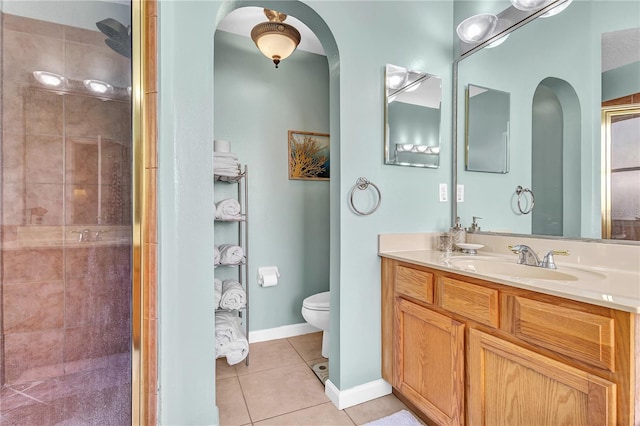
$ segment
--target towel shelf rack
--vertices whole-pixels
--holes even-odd
[[[379,208],[382,198],[381,193],[379,189],[375,184],[364,177],[359,177],[356,181],[355,185],[350,192],[349,202],[352,210],[355,214],[363,216],[369,215],[375,212]],[[377,194],[377,198],[376,203],[374,207],[368,211],[362,211],[357,208],[354,203],[354,196],[356,189],[365,191],[369,186],[373,187]]]

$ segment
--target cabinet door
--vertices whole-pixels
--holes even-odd
[[[469,377],[467,402],[468,406],[468,424],[473,425],[599,425],[614,425],[616,420],[616,388],[614,383],[561,363],[498,338],[476,330],[470,330],[469,337],[468,372]]]
[[[440,425],[458,425],[463,423],[464,397],[464,324],[401,298],[397,298],[395,312],[394,356],[394,386],[424,413]]]

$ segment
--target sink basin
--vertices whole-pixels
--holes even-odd
[[[575,268],[561,266],[559,269],[549,269],[518,264],[513,261],[508,261],[504,259],[487,257],[478,258],[466,257],[453,257],[448,260],[449,266],[460,270],[477,273],[519,279],[533,279],[563,281],[593,280],[604,279],[605,275],[598,273]]]

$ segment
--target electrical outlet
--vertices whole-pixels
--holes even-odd
[[[459,202],[464,202],[464,185],[460,184],[457,185],[456,201]]]
[[[440,183],[439,186],[439,201],[442,202],[446,202],[448,201],[447,188],[447,184],[445,183]]]

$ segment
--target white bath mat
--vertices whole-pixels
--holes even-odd
[[[368,423],[362,426],[423,426],[408,410],[402,410],[393,414]]]

